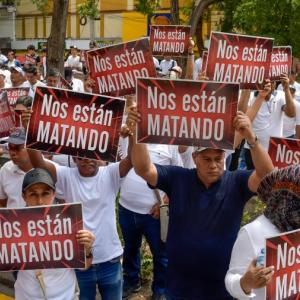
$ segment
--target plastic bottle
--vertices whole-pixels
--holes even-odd
[[[259,255],[257,257],[256,267],[260,267],[265,265],[265,248],[261,248]]]

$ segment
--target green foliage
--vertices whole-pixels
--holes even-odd
[[[265,204],[257,197],[253,197],[247,204],[245,207],[243,217],[241,226],[243,226],[251,222],[260,215],[262,214],[265,208]]]
[[[293,48],[293,54],[296,56],[300,56],[300,38],[299,34],[300,24],[300,0],[224,0],[220,7],[224,10],[225,14],[222,29],[224,31],[235,31],[247,34],[271,37],[275,38],[275,44],[280,45],[291,45]]]
[[[82,17],[90,17],[96,19],[94,18],[99,18],[100,12],[98,8],[98,0],[87,0],[82,4],[78,5],[77,10],[78,14]]]
[[[31,0],[33,4],[35,4],[38,10],[42,12],[42,13],[46,13],[48,6],[49,8],[48,4],[49,6],[48,0]]]
[[[138,0],[135,6],[136,6],[136,10],[141,13],[145,15],[149,15],[153,14],[155,10],[159,8],[160,2],[160,0]]]

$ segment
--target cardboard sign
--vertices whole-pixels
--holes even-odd
[[[267,38],[226,33],[218,32],[211,32],[210,43],[206,72],[206,76],[211,80],[219,82],[237,83],[241,83],[240,88],[259,89],[264,82],[265,79],[269,77],[269,72],[273,43],[273,38]]]
[[[239,84],[223,84],[219,83],[183,80],[172,80],[149,78],[147,79],[137,79],[137,92],[138,110],[141,114],[142,121],[138,124],[137,142],[147,143],[198,146],[227,149],[233,149],[234,131],[232,123],[236,114],[239,88]]]
[[[266,288],[266,300],[295,300],[299,299],[300,282],[299,278],[300,262],[300,229],[293,231],[284,233],[267,239],[266,242],[266,266],[274,266],[274,274],[271,281]]]
[[[90,77],[95,81],[95,85],[92,92],[104,95],[117,96],[129,95],[135,93],[136,81],[136,77],[147,77],[156,76],[156,70],[151,52],[148,38],[142,39],[126,43],[115,45],[100,49],[92,50],[87,52],[87,57],[90,73]]]
[[[188,52],[190,33],[191,26],[175,26],[170,25],[168,26],[151,26],[150,39],[150,44],[152,51],[153,56],[171,56],[175,57],[182,56],[187,56]]]
[[[15,125],[13,114],[11,110],[11,108],[8,102],[7,94],[6,92],[2,92],[1,94],[0,92],[0,138],[4,138],[9,136],[10,135],[10,131]]]
[[[8,209],[4,208],[0,209],[0,271],[60,268],[85,268],[85,259],[84,246],[77,243],[76,236],[77,231],[83,229],[82,212],[82,206],[79,202],[75,204],[68,204]]]
[[[268,152],[273,163],[275,167],[282,168],[286,167],[293,164],[299,164],[300,162],[300,140],[293,139],[281,138],[271,137],[270,139]]]
[[[285,73],[289,75],[291,71],[292,65],[292,50],[291,46],[284,46],[280,47],[273,47],[272,56],[271,55],[270,73],[269,75],[271,80],[280,80],[280,77],[281,73]]]
[[[207,66],[208,51],[203,51],[202,56],[202,62],[201,69],[201,73],[205,74]]]
[[[11,106],[15,106],[15,104],[18,98],[22,96],[28,96],[29,92],[29,87],[27,88],[6,88],[1,90],[5,92],[6,90],[9,103]]]
[[[119,133],[121,126],[125,103],[125,99],[114,98],[97,95],[89,94],[54,88],[44,87],[37,87],[32,108],[33,112],[28,127],[26,141],[26,147],[39,150],[76,156],[108,161],[115,161],[118,147]]]
[[[60,87],[64,89],[72,90],[72,87],[66,79],[61,75],[60,76]]]

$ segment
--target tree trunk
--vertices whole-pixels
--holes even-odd
[[[57,68],[63,75],[64,65],[64,60],[65,42],[67,22],[68,8],[69,0],[55,0],[54,3],[52,17],[51,32],[48,41],[47,68]]]
[[[191,26],[191,33],[193,36],[196,32],[197,26],[199,22],[199,19],[202,17],[203,13],[208,6],[215,3],[221,2],[224,0],[200,0],[197,6],[194,8],[190,18],[189,23]]]
[[[172,20],[172,24],[174,25],[178,25],[180,24],[179,11],[179,0],[170,0],[171,12]]]
[[[196,30],[196,44],[200,55],[202,55],[202,51],[200,51],[204,48],[204,44],[202,30],[202,15],[199,19],[198,24]]]

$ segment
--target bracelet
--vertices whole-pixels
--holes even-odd
[[[258,137],[256,134],[255,137],[254,143],[250,144],[247,140],[246,142],[250,149],[252,149],[257,145],[258,141]]]

